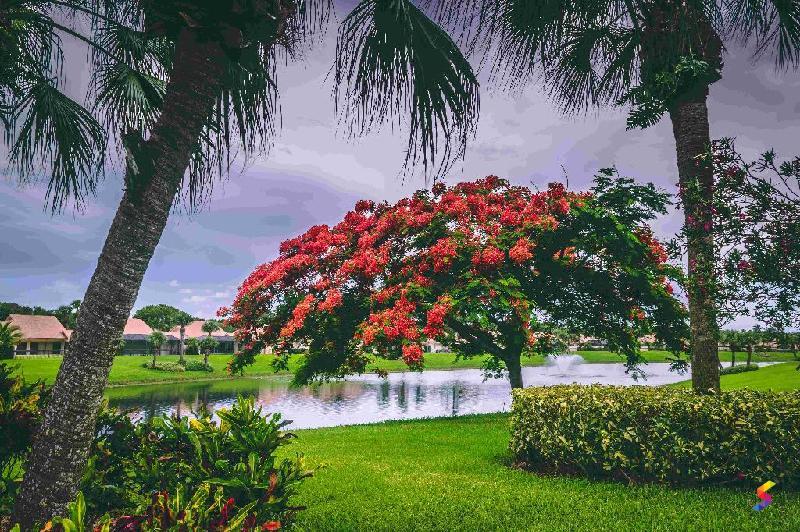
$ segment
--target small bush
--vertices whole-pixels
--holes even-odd
[[[759,370],[759,366],[755,365],[738,365],[726,367],[720,370],[720,375],[725,375],[742,373],[747,372]]]
[[[33,436],[42,418],[42,413],[47,393],[42,382],[26,383],[21,376],[14,375],[12,367],[0,362],[0,516],[9,513],[17,490],[21,481],[23,470],[23,461],[29,450]]]
[[[513,396],[511,450],[520,464],[535,470],[603,477],[625,478],[629,481],[654,481],[677,484],[723,483],[741,481],[760,483],[769,480],[781,483],[784,488],[800,488],[800,392],[762,392],[739,390],[710,395],[698,395],[688,390],[669,388],[571,385],[515,390]]]
[[[176,362],[157,362],[153,368],[152,363],[145,363],[141,366],[148,369],[154,369],[159,371],[172,372],[183,372],[187,369],[182,365]]]
[[[254,398],[239,398],[230,408],[216,410],[219,421],[213,420],[207,411],[196,419],[159,416],[135,425],[127,415],[108,410],[101,411],[88,465],[81,481],[81,489],[85,499],[87,522],[94,522],[106,513],[116,517],[111,525],[111,530],[249,530],[289,528],[299,508],[292,500],[299,484],[312,473],[306,469],[302,455],[293,456],[281,449],[295,436],[283,430],[287,423],[279,414],[268,415],[255,405]]]
[[[213,372],[213,366],[204,364],[202,361],[186,361],[183,366],[186,371],[198,371]]]

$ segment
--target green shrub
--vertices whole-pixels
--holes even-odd
[[[183,372],[187,370],[185,367],[177,362],[156,362],[155,366],[154,368],[153,364],[148,362],[149,363],[143,363],[142,367],[155,370],[169,372]]]
[[[747,372],[759,370],[759,366],[755,365],[742,365],[738,365],[726,367],[720,370],[720,375],[725,375],[742,373]]]
[[[276,457],[278,449],[288,443],[294,435],[282,430],[285,425],[279,414],[265,415],[252,399],[239,398],[230,409],[218,409],[215,413],[220,420],[215,422],[207,412],[195,419],[158,416],[146,423],[135,424],[127,416],[111,411],[101,412],[97,427],[97,435],[81,485],[89,514],[96,518],[106,513],[115,516],[126,515],[127,521],[113,523],[113,530],[135,525],[142,530],[232,530],[257,530],[267,523],[285,528],[290,525],[298,508],[290,502],[297,485],[312,473],[305,469],[302,456],[298,455],[291,459]],[[179,516],[194,499],[196,507],[183,522]],[[231,525],[237,519],[241,520],[241,529]],[[153,523],[153,515],[164,521]]]
[[[14,375],[12,369],[4,363],[0,363],[0,515],[9,513],[23,473],[23,460],[29,450],[33,435],[41,420],[46,392],[42,382],[27,384],[21,377]]]
[[[213,368],[210,364],[208,365],[200,361],[186,361],[183,366],[186,371],[198,371],[213,372]]]
[[[654,481],[677,484],[721,483],[746,481],[752,484],[772,480],[787,488],[800,488],[800,392],[762,392],[739,390],[710,395],[699,395],[684,389],[645,387],[585,386],[573,385],[514,390],[511,418],[512,432],[510,447],[519,465],[536,470],[599,477],[603,476],[637,481]]]

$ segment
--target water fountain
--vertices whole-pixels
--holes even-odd
[[[556,375],[568,375],[573,373],[576,365],[584,363],[584,359],[581,355],[575,354],[561,354],[557,355],[549,355],[545,357],[545,366],[553,368],[557,371]]]

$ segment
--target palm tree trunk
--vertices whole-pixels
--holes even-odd
[[[156,368],[156,349],[154,348],[153,347],[153,351],[151,368],[154,369]]]
[[[731,367],[735,366],[735,358],[736,352],[732,350],[731,351]]]
[[[185,326],[180,324],[180,333],[179,356],[179,361],[181,365],[185,364],[184,356],[185,352],[185,347],[184,343],[185,337]]]
[[[747,351],[747,358],[746,365],[749,367],[751,364],[753,350],[752,346],[748,346]]]
[[[683,99],[670,110],[676,146],[677,164],[684,205],[685,225],[687,232],[689,287],[688,294],[691,340],[692,383],[695,391],[701,393],[720,389],[718,342],[718,330],[716,320],[716,304],[713,298],[715,257],[712,228],[711,201],[713,194],[713,170],[710,165],[698,163],[697,157],[707,153],[711,145],[707,104],[708,86],[705,89]]]
[[[147,179],[135,196],[126,190],[112,224],[97,266],[84,298],[75,333],[61,365],[45,415],[28,460],[28,466],[14,509],[12,522],[19,522],[23,530],[32,529],[34,524],[64,513],[67,505],[75,496],[95,431],[95,422],[113,359],[111,344],[121,333],[135,301],[146,269],[160,239],[194,147],[219,94],[224,66],[221,48],[212,41],[199,42],[188,29],[177,38],[174,68],[169,81],[161,114],[143,148],[153,163],[149,174],[130,179]]]

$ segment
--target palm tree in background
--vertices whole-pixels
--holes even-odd
[[[23,336],[18,327],[17,326],[7,322],[0,322],[0,359],[13,358],[15,347],[23,340]]]
[[[124,146],[125,190],[85,296],[69,349],[64,356],[38,436],[33,446],[12,518],[26,529],[62,512],[74,497],[94,433],[94,425],[113,358],[112,345],[122,331],[171,210],[178,200],[190,211],[207,201],[215,178],[229,171],[235,150],[247,157],[264,151],[275,129],[278,99],[275,64],[280,57],[295,57],[331,16],[332,0],[153,0],[92,2],[94,74],[92,84],[93,112],[100,117],[114,146]],[[365,133],[387,122],[408,124],[407,169],[420,163],[427,173],[441,174],[462,154],[478,115],[478,86],[469,64],[446,33],[408,0],[363,0],[344,20],[339,36],[335,72],[339,110],[353,134]],[[51,196],[56,207],[64,205],[61,196],[81,199],[80,191],[93,190],[95,166],[73,164],[74,173],[56,179]],[[58,139],[43,139],[44,149],[54,149]],[[72,174],[81,187],[63,185]]]
[[[213,333],[220,329],[221,325],[217,320],[206,320],[200,329],[208,335],[200,342],[204,355],[204,365],[208,367],[208,359],[209,355],[218,344],[217,340],[212,337],[212,333]]]
[[[152,351],[152,361],[151,368],[154,369],[156,368],[156,358],[160,353],[162,346],[166,342],[166,338],[163,332],[157,331],[153,331],[148,338],[148,342]]]
[[[698,162],[711,149],[707,100],[710,85],[722,77],[723,39],[755,44],[756,56],[774,49],[778,66],[797,65],[800,58],[800,2],[732,0],[582,0],[533,2],[525,0],[427,0],[436,18],[455,32],[470,52],[489,64],[495,81],[504,87],[520,87],[538,75],[554,100],[567,112],[584,111],[594,106],[632,104],[628,127],[648,127],[667,114],[673,125],[689,267],[688,294],[691,331],[692,382],[695,391],[719,390],[718,327],[716,317],[714,261],[715,257],[711,208],[713,177],[711,165]]]
[[[179,363],[183,365],[185,362],[185,351],[186,347],[185,342],[185,327],[194,321],[194,317],[184,312],[180,312],[175,319],[179,328]]]

